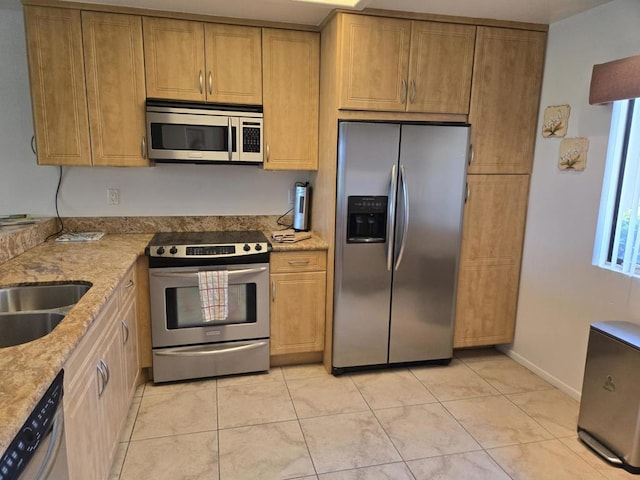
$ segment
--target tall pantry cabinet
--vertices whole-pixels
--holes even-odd
[[[327,312],[324,363],[327,368],[331,365],[334,248],[335,244],[335,187],[338,121],[346,120],[444,122],[467,122],[472,124],[468,173],[469,198],[465,207],[454,344],[455,348],[510,342],[513,337],[528,187],[535,135],[547,29],[545,25],[522,24],[457,17],[379,12],[365,14],[338,12],[323,25],[321,39],[321,85],[319,170],[315,176],[314,227],[328,241]]]

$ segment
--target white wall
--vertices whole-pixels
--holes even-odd
[[[159,165],[152,168],[115,168],[65,167],[59,200],[60,214],[64,216],[242,215],[280,215],[291,207],[288,202],[288,190],[292,189],[295,182],[308,180],[308,172],[269,172],[253,166],[197,165]],[[59,167],[38,166],[29,145],[33,131],[29,90],[23,15],[17,2],[0,0],[0,109],[0,215],[11,213],[27,213],[49,216],[55,215],[54,200]],[[120,206],[107,205],[107,191],[109,187],[120,189]]]
[[[515,338],[510,354],[577,398],[581,389],[589,326],[593,321],[624,320],[640,323],[640,281],[592,266],[592,256],[604,169],[612,106],[589,106],[588,98],[592,65],[640,53],[640,2],[636,0],[616,0],[609,3],[551,25],[549,35],[527,221]],[[586,170],[582,172],[561,172],[557,166],[560,139],[546,139],[541,137],[542,114],[547,105],[569,104],[571,108],[567,137],[588,137],[590,142]]]

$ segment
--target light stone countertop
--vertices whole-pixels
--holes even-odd
[[[57,283],[71,281],[91,282],[92,286],[60,323],[49,335],[35,341],[13,347],[0,348],[0,453],[4,452],[34,407],[48,387],[82,337],[88,329],[129,269],[143,253],[151,234],[108,234],[99,241],[82,243],[78,242],[58,243],[51,241],[43,243],[0,265],[0,287],[12,286],[29,283]]]
[[[303,240],[296,242],[276,242],[271,237],[271,232],[267,232],[263,232],[271,244],[272,246],[272,252],[301,251],[324,250],[328,250],[328,244],[315,233],[312,232],[312,237],[309,239]]]

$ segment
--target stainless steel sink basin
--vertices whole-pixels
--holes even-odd
[[[0,348],[13,346],[29,342],[42,337],[48,334],[58,325],[65,315],[60,313],[50,312],[21,312],[17,313],[4,313],[0,314]]]
[[[42,285],[38,284],[10,287],[0,289],[0,313],[6,313],[30,311],[62,309],[73,306],[84,295],[91,285],[77,282],[78,283],[70,283],[47,285]]]

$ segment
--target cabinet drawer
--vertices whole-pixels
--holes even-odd
[[[315,271],[322,271],[326,270],[326,252],[322,251],[296,251],[294,252],[280,252],[272,253],[270,259],[270,273]]]

